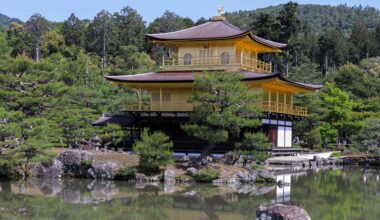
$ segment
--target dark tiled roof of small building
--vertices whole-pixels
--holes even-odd
[[[106,79],[117,82],[146,83],[169,82],[175,83],[176,82],[194,82],[196,74],[202,74],[199,72],[193,72],[187,71],[189,72],[154,72],[139,74],[132,75],[110,76],[106,76]],[[284,81],[288,82],[295,85],[310,89],[318,89],[322,88],[322,85],[318,85],[294,82],[285,78],[279,73],[264,73],[252,72],[239,70],[233,72],[240,72],[243,76],[243,81],[256,80],[272,78],[277,77]]]
[[[286,44],[279,43],[264,39],[254,35],[249,31],[244,31],[233,25],[224,20],[213,20],[197,26],[172,32],[151,34],[147,34],[148,37],[153,40],[169,41],[188,40],[199,40],[222,39],[228,39],[235,38],[247,35],[253,40],[262,44],[275,48],[280,49],[286,47]]]

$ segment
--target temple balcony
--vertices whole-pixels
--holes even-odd
[[[268,63],[246,56],[241,55],[239,56],[218,56],[196,57],[192,57],[168,58],[162,57],[162,66],[160,67],[162,71],[199,71],[216,70],[239,69],[255,72],[270,73],[272,72],[272,64]]]
[[[193,105],[185,101],[166,101],[158,102],[140,101],[142,102],[135,101],[137,102],[132,102],[125,105],[125,111],[133,111],[156,112],[191,112],[193,109]],[[279,113],[282,114],[298,116],[303,117],[308,117],[308,112],[307,107],[302,107],[281,103],[280,102],[262,101],[261,104],[261,108],[263,112]]]

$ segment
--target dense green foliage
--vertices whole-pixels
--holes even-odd
[[[135,174],[137,173],[137,169],[133,168],[132,168],[126,167],[128,168],[122,168],[118,170],[115,174],[115,177],[113,177],[117,180],[130,180],[135,179]]]
[[[245,167],[248,161],[255,160],[259,161],[263,161],[268,158],[268,153],[264,151],[267,150],[271,146],[269,142],[268,143],[268,139],[267,135],[261,132],[256,133],[250,132],[246,132],[244,135],[243,141],[241,143],[237,143],[237,145],[235,149],[236,154],[241,155],[243,159],[243,167]]]
[[[190,115],[190,123],[181,127],[189,134],[202,140],[208,141],[209,145],[203,149],[199,160],[201,160],[218,144],[227,142],[230,137],[239,137],[243,129],[258,127],[262,123],[259,119],[261,112],[259,108],[262,98],[262,93],[249,89],[247,85],[241,82],[242,75],[237,73],[221,72],[210,72],[203,75],[196,77],[194,84],[195,91],[192,94],[189,99],[190,102],[195,104],[194,110]]]
[[[356,7],[352,7],[345,5],[334,6],[311,4],[300,4],[297,11],[298,15],[301,19],[301,23],[302,27],[308,27],[314,31],[312,32],[320,33],[332,28],[341,28],[346,33],[350,33],[354,25],[357,21],[362,19],[368,28],[374,29],[378,24],[380,17],[380,13],[378,9],[371,7],[364,7],[360,6]],[[270,14],[276,16],[280,13],[283,8],[283,5],[278,5],[250,11],[245,11],[231,12],[226,14],[228,20],[232,23],[243,28],[249,28],[253,17],[257,17],[261,14]]]
[[[195,173],[192,177],[198,182],[203,183],[210,183],[214,180],[218,179],[219,177],[219,172],[215,170],[209,169]]]
[[[142,132],[141,136],[141,140],[136,142],[133,147],[133,151],[140,155],[139,167],[145,172],[153,172],[158,171],[160,166],[165,166],[172,163],[172,158],[171,160],[173,143],[168,139],[170,138],[163,133],[164,132],[158,131],[151,133],[149,133],[147,129]]]

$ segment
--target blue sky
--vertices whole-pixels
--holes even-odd
[[[145,21],[150,22],[162,15],[165,10],[172,11],[184,17],[189,17],[195,21],[203,16],[207,18],[216,15],[216,8],[220,5],[224,7],[226,11],[250,10],[288,2],[288,0],[265,0],[261,1],[255,0],[0,0],[0,12],[11,17],[15,17],[25,21],[34,13],[40,13],[48,19],[54,21],[64,21],[72,12],[82,19],[86,18],[91,19],[101,10],[105,9],[112,13],[116,12],[128,5],[137,10],[143,17]],[[346,4],[350,6],[359,5],[366,6],[368,5],[380,9],[380,0],[300,0],[295,2],[302,4],[309,3],[316,4],[333,5]]]

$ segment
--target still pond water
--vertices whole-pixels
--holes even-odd
[[[275,186],[271,187],[246,186],[240,187],[218,187],[210,185],[178,185],[174,187],[147,185],[133,185],[122,182],[95,181],[82,179],[65,179],[61,180],[49,179],[33,179],[26,182],[1,182],[0,201],[0,219],[80,219],[84,220],[109,219],[193,219],[255,219],[255,210],[261,204],[281,203],[298,205],[306,209],[313,220],[380,220],[380,170],[367,170],[355,168],[346,168],[342,170],[301,171],[290,174],[280,175],[276,178],[291,182],[290,186],[280,188]]]

